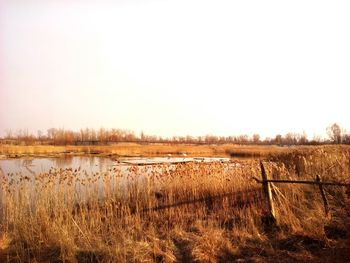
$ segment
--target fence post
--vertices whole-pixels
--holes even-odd
[[[267,183],[268,177],[262,162],[260,161],[261,174],[262,178],[262,183],[263,191],[265,195],[267,200],[268,212],[268,220],[270,224],[275,224],[276,222],[275,211],[272,196],[271,188],[270,186],[268,181]]]
[[[323,200],[325,212],[325,215],[328,216],[329,210],[328,201],[325,194],[321,180],[321,177],[318,175],[316,175],[316,182],[318,183],[320,192]]]

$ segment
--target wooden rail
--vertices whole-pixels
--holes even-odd
[[[301,184],[318,185],[322,199],[324,204],[324,208],[326,216],[329,214],[329,208],[328,201],[325,194],[323,186],[333,186],[350,187],[350,183],[330,182],[323,182],[318,174],[317,174],[314,181],[302,180],[293,180],[273,179],[269,179],[264,167],[263,163],[260,161],[261,174],[262,178],[261,180],[256,177],[251,178],[258,182],[262,184],[262,189],[266,198],[266,200],[268,211],[268,215],[269,222],[273,224],[277,223],[274,206],[272,194],[270,184],[273,183]]]
[[[329,213],[329,207],[327,198],[323,186],[333,186],[350,187],[350,183],[330,182],[323,182],[318,174],[316,176],[314,181],[302,180],[269,179],[269,176],[266,172],[263,162],[260,162],[261,175],[261,179],[254,177],[251,178],[262,184],[262,192],[260,187],[245,190],[236,192],[229,192],[213,195],[204,196],[189,200],[180,200],[176,202],[168,204],[160,204],[153,207],[138,208],[136,207],[130,207],[131,214],[139,212],[143,214],[177,207],[187,205],[203,202],[210,208],[213,202],[218,199],[229,198],[231,199],[231,205],[234,207],[242,207],[253,204],[262,203],[260,204],[266,203],[268,210],[266,217],[263,218],[265,222],[272,226],[277,224],[275,209],[272,192],[273,183],[301,184],[318,185],[319,190],[323,200],[325,213],[327,216]],[[78,213],[83,209],[78,205],[72,213]],[[107,208],[101,205],[100,209],[105,209]],[[118,205],[113,208],[118,209]],[[89,207],[87,207],[88,211]]]
[[[252,177],[252,179],[253,179],[259,183],[267,182],[268,183],[281,183],[300,184],[307,184],[316,185],[335,186],[341,186],[350,187],[350,184],[348,183],[330,182],[315,181],[301,180],[289,180],[277,179],[273,179],[261,180],[256,177]]]

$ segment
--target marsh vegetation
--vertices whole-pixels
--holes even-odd
[[[250,178],[260,175],[259,159],[250,158],[224,162],[168,164],[157,164],[143,167],[131,165],[127,167],[127,180],[123,171],[113,166],[104,171],[88,174],[83,169],[63,168],[29,175],[17,174],[1,175],[0,246],[0,262],[192,262],[231,262],[236,260],[261,261],[346,261],[348,255],[350,202],[349,190],[343,187],[326,188],[331,210],[328,218],[324,214],[323,203],[316,186],[304,185],[278,185],[274,186],[278,226],[271,228],[265,223],[266,205],[260,185]],[[263,161],[270,178],[307,179],[319,174],[325,180],[332,181],[349,182],[350,151],[348,147],[331,146],[294,149],[287,152],[271,152]]]

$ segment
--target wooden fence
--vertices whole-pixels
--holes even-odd
[[[316,175],[314,181],[300,180],[269,179],[269,177],[262,162],[260,162],[261,174],[261,179],[254,177],[251,178],[262,184],[262,192],[260,187],[253,188],[249,190],[230,192],[213,195],[205,196],[189,200],[183,200],[169,204],[162,204],[154,207],[142,208],[131,208],[131,213],[141,212],[142,214],[154,211],[159,211],[177,207],[180,206],[204,202],[208,207],[212,206],[214,200],[226,198],[230,198],[234,207],[245,207],[245,206],[259,203],[263,205],[266,204],[268,208],[266,218],[266,222],[273,224],[277,224],[272,188],[274,183],[319,185],[319,189],[324,205],[325,214],[329,215],[329,204],[324,190],[324,186],[333,186],[350,187],[350,183],[330,182],[323,182],[320,176]],[[77,207],[75,213],[80,211],[80,207]]]
[[[233,205],[242,207],[250,204],[257,203],[260,199],[262,204],[266,204],[267,208],[266,222],[273,224],[277,224],[274,201],[273,200],[273,193],[272,188],[274,183],[291,184],[295,184],[318,185],[319,190],[324,204],[324,208],[326,216],[329,214],[329,204],[324,190],[324,186],[333,186],[350,187],[350,183],[330,182],[323,182],[320,176],[316,175],[314,181],[302,180],[269,179],[269,177],[262,162],[260,162],[261,174],[261,179],[254,177],[251,178],[262,184],[262,192],[260,187],[238,192],[221,193],[217,195],[188,200],[179,201],[171,204],[165,204],[149,208],[141,209],[139,212],[145,213],[167,209],[185,205],[193,204],[201,202],[208,204],[212,203],[215,199],[221,199],[228,197],[232,199]],[[133,213],[137,211],[132,208]],[[251,197],[247,199],[247,195]]]
[[[329,211],[329,206],[327,198],[324,191],[324,186],[333,186],[350,187],[350,183],[330,182],[323,182],[320,176],[316,175],[314,181],[300,180],[291,180],[269,179],[269,178],[267,173],[262,162],[260,162],[261,174],[261,180],[255,177],[253,179],[262,184],[262,188],[265,196],[268,210],[268,215],[270,223],[277,223],[273,199],[272,195],[271,186],[273,183],[298,184],[305,184],[318,185],[322,199],[324,204],[324,208],[326,216],[328,215]]]

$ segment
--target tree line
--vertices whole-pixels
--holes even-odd
[[[36,135],[28,132],[28,130],[20,130],[14,133],[10,130],[7,130],[5,135],[2,139],[3,143],[21,144],[28,145],[36,144],[59,145],[93,145],[91,144],[105,145],[122,142],[153,143],[163,143],[176,144],[180,143],[187,144],[225,144],[229,143],[238,144],[273,145],[300,145],[337,144],[350,144],[350,133],[348,133],[336,123],[328,126],[326,130],[328,137],[325,139],[318,136],[308,139],[307,133],[288,133],[284,135],[278,134],[272,138],[264,138],[263,140],[259,134],[253,134],[251,137],[245,134],[234,136],[217,136],[213,135],[197,136],[174,136],[171,138],[164,138],[160,136],[148,135],[142,132],[137,136],[134,131],[119,129],[107,129],[101,128],[97,130],[89,128],[81,129],[78,131],[74,131],[66,129],[49,128],[46,132],[38,131]]]

